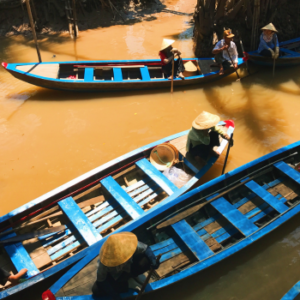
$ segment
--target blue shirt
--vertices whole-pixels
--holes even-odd
[[[268,50],[269,48],[273,50],[275,49],[275,44],[276,42],[276,47],[279,47],[279,44],[277,35],[275,32],[274,34],[271,41],[270,42],[266,42],[263,38],[263,32],[260,37],[260,43],[258,49],[258,53],[262,52],[264,50]]]

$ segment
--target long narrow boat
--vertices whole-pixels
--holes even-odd
[[[88,92],[138,90],[164,88],[170,88],[170,80],[166,79],[162,70],[161,60],[156,59],[148,60],[128,60],[106,61],[85,61],[63,62],[25,63],[7,63],[3,62],[2,66],[15,77],[26,82],[42,87],[59,90]],[[183,80],[178,78],[174,80],[174,86],[185,86],[193,84],[200,84],[219,79],[234,72],[233,68],[227,69],[222,77],[219,74],[219,69],[211,66],[214,62],[213,58],[187,58],[182,61],[186,63],[191,60],[198,70],[195,75],[191,73]],[[243,64],[243,58],[238,58],[238,65]]]
[[[300,295],[300,281],[299,281],[280,299],[283,300],[291,300],[300,299],[298,296]]]
[[[276,62],[276,67],[288,67],[295,66],[300,64],[300,38],[295,38],[297,39],[294,39],[283,42],[280,43],[280,51],[284,54],[277,59],[276,58],[275,64]],[[256,64],[266,66],[273,66],[274,60],[271,58],[259,55],[257,51],[256,49],[256,51],[248,52],[247,55],[250,61]]]
[[[37,283],[62,270],[84,257],[88,248],[114,231],[144,215],[148,211],[166,202],[170,203],[179,196],[189,190],[207,171],[217,160],[219,156],[211,155],[205,165],[201,165],[195,161],[191,160],[186,153],[185,147],[188,131],[184,131],[140,148],[107,163],[77,178],[26,204],[4,216],[0,217],[0,242],[4,247],[0,262],[2,267],[15,273],[23,268],[28,268],[26,281],[12,288],[8,283],[0,293],[0,300]],[[153,148],[163,143],[169,143],[178,149],[180,162],[176,166],[184,170],[191,175],[189,180],[182,187],[178,187],[149,162],[149,156]],[[234,121],[219,122],[230,136],[234,130]],[[220,155],[228,144],[227,140],[221,140],[220,146],[215,149]],[[47,234],[38,234],[46,230]]]
[[[152,292],[176,283],[215,264],[245,248],[266,235],[300,212],[300,175],[299,171],[300,153],[300,142],[298,142],[280,149],[244,165],[194,189],[170,202],[164,203],[150,211],[133,223],[126,225],[115,232],[128,231],[135,233],[139,240],[149,245],[157,256],[162,253],[160,266],[146,288],[146,292]],[[105,239],[91,246],[87,255],[66,273],[48,290],[43,293],[43,299],[72,300],[97,300],[91,295],[91,288],[96,278],[97,262],[100,249]],[[165,221],[169,221],[175,216],[172,223],[165,227],[156,227]],[[121,296],[125,298],[135,295],[135,290]],[[195,210],[195,205],[206,204],[203,208]]]

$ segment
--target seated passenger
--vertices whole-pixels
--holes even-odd
[[[192,122],[192,127],[188,135],[186,147],[187,152],[194,157],[199,157],[205,161],[209,158],[211,153],[219,155],[218,153],[214,153],[213,147],[220,146],[219,135],[228,140],[231,138],[221,127],[217,126],[220,120],[219,116],[211,114],[205,111],[204,111]]]
[[[231,67],[231,66],[236,70],[238,67],[238,54],[236,45],[233,41],[234,33],[233,35],[230,29],[224,31],[223,36],[224,38],[217,43],[214,48],[212,52],[215,56],[215,59],[216,63],[220,68],[220,70],[219,75],[223,75],[225,70]],[[232,62],[233,62],[233,66],[232,66]]]
[[[172,47],[172,44],[176,41],[168,39],[163,39],[162,45],[159,54],[162,64],[162,69],[164,73],[168,79],[172,79],[172,62],[174,58],[174,77],[178,77],[184,80],[184,76],[182,72],[185,70],[181,57],[180,58],[181,52],[177,49]],[[175,60],[175,59],[175,55],[177,55],[179,59]]]
[[[271,23],[262,28],[263,31],[260,37],[260,43],[258,49],[258,53],[263,56],[270,57],[274,58],[272,59],[277,59],[279,55],[279,44],[276,32],[277,32],[275,26]]]
[[[137,277],[147,271],[151,268],[156,269],[159,267],[159,263],[156,262],[156,258],[153,252],[149,246],[143,243],[138,241],[137,237],[133,233],[127,232],[122,232],[109,236],[102,246],[99,255],[99,263],[97,273],[97,278],[92,288],[93,295],[97,297],[106,296],[110,296],[114,300],[121,300],[122,298],[119,294],[128,291],[129,287],[135,288],[136,286],[141,287],[141,283]]]

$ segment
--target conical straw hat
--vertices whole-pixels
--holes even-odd
[[[167,39],[163,39],[163,40],[160,51],[164,50],[165,49],[171,45],[175,42],[175,40]]]
[[[263,30],[270,30],[274,32],[278,32],[275,27],[272,23],[269,23],[269,24],[262,28],[260,29]]]
[[[188,62],[184,64],[185,71],[192,72],[193,72],[197,71],[197,67],[195,66],[193,62],[189,61]]]
[[[130,232],[122,232],[110,236],[105,242],[101,248],[99,254],[100,262],[107,267],[115,267],[120,265],[124,263],[130,259],[136,251],[138,242],[137,236]]]
[[[217,125],[220,120],[220,117],[216,115],[204,111],[193,121],[192,125],[194,129],[201,130],[208,129]]]

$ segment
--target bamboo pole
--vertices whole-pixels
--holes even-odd
[[[255,0],[254,3],[254,8],[253,19],[252,28],[251,45],[251,50],[255,50],[257,47],[257,35],[259,23],[260,11],[260,0]]]
[[[37,40],[36,32],[31,10],[29,0],[26,0],[26,4],[29,18],[33,34],[33,35],[35,42],[38,57],[40,64],[42,61],[39,48]]]
[[[78,36],[78,32],[77,19],[76,4],[76,0],[72,0],[73,16],[73,22],[74,38],[76,39]]]

